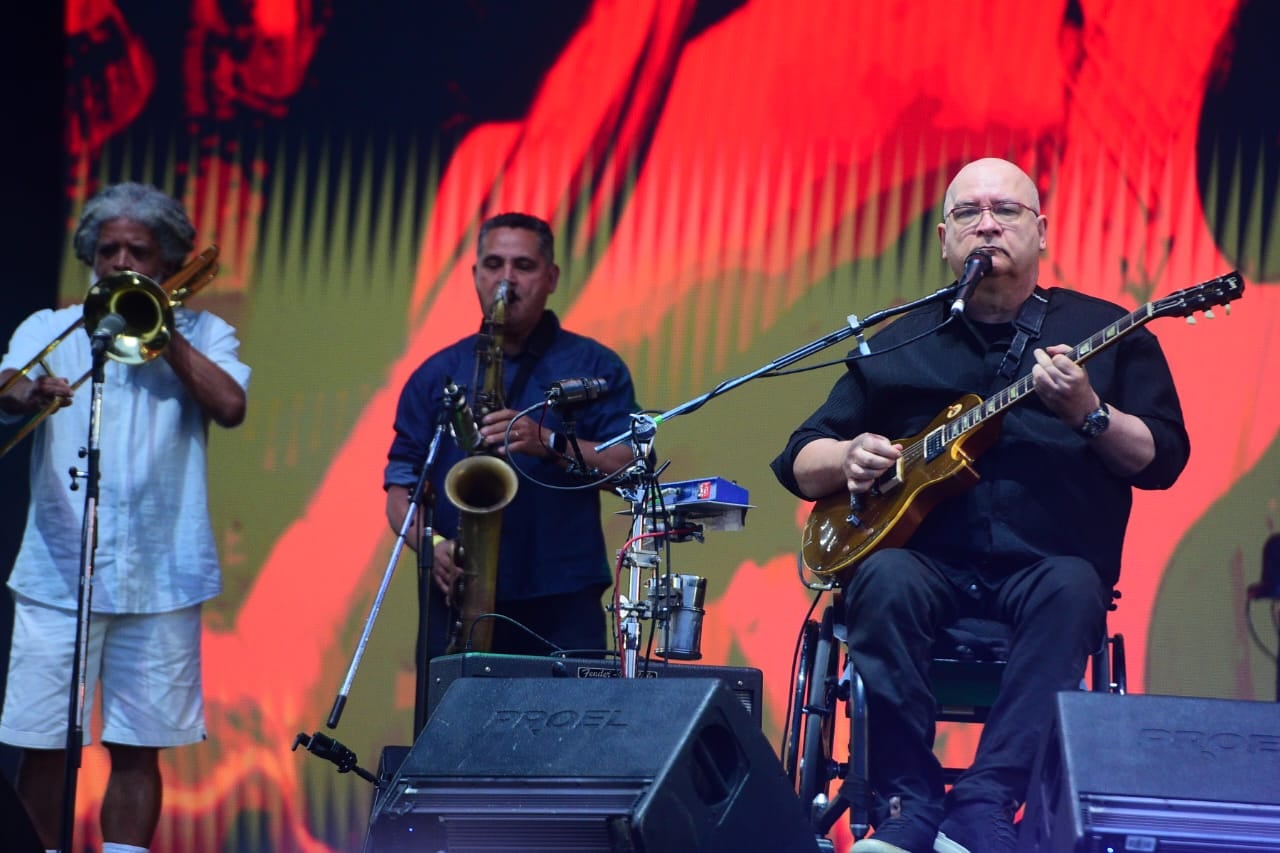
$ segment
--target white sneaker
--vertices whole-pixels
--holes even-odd
[[[935,839],[933,849],[934,853],[970,853],[968,848],[951,839],[944,833],[939,831]]]
[[[877,839],[873,837],[860,840],[853,845],[851,853],[911,853],[896,845]],[[934,839],[933,849],[934,853],[970,853],[969,849],[947,837],[944,833],[939,832]]]

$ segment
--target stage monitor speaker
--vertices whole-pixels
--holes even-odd
[[[533,677],[595,680],[621,677],[620,663],[616,660],[506,655],[483,653],[464,653],[434,658],[429,664],[427,710],[429,716],[453,680],[463,677]],[[742,703],[758,728],[762,725],[762,705],[763,677],[761,670],[747,667],[729,667],[659,661],[640,661],[640,677],[659,680],[673,678],[721,678]]]
[[[785,853],[817,851],[817,840],[774,751],[732,692],[718,679],[641,679],[459,678],[449,686],[396,775],[375,801],[365,852],[416,851],[471,853],[502,851],[607,851],[611,853],[706,853],[710,851],[764,851]]]
[[[1149,695],[1125,695],[1074,691],[1058,694],[1054,723],[1044,739],[1033,771],[1018,849],[1032,853],[1076,851],[1150,851],[1186,853],[1280,850],[1280,704]]]

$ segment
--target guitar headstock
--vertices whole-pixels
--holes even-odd
[[[1206,312],[1207,316],[1213,317],[1211,309],[1215,306],[1225,305],[1241,297],[1246,284],[1237,270],[1195,286],[1181,290],[1152,302],[1153,316],[1159,317],[1172,316],[1183,316],[1194,322],[1193,315],[1198,312]]]

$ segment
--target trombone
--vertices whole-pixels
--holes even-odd
[[[170,341],[174,325],[173,310],[213,280],[218,271],[217,259],[219,248],[212,244],[168,279],[164,288],[148,277],[132,271],[119,272],[100,279],[91,286],[85,299],[82,317],[66,329],[0,386],[0,395],[8,392],[19,379],[26,376],[38,365],[49,375],[54,375],[45,360],[72,333],[83,326],[90,336],[106,316],[114,313],[125,320],[124,329],[114,336],[106,352],[108,357],[129,365],[140,365],[157,357]],[[5,455],[61,405],[55,401],[33,416],[0,450],[0,458]],[[70,386],[74,391],[92,375],[89,369]]]

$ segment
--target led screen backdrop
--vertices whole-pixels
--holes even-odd
[[[147,3],[79,0],[66,9],[65,222],[105,181],[154,181],[187,201],[206,244],[221,247],[221,275],[191,303],[218,313],[240,328],[245,360],[255,368],[247,423],[212,439],[212,497],[227,590],[206,608],[205,664],[210,740],[166,756],[167,791],[158,849],[202,851],[350,850],[363,838],[370,786],[291,746],[296,734],[323,728],[392,550],[380,482],[399,387],[426,355],[474,329],[479,314],[469,274],[478,220],[500,210],[525,209],[554,223],[563,275],[552,304],[567,324],[616,348],[632,366],[643,405],[662,412],[873,312],[923,295],[949,282],[933,234],[947,180],[965,160],[991,154],[1015,159],[1037,179],[1050,225],[1043,281],[1133,306],[1238,268],[1249,287],[1228,318],[1153,322],[1178,381],[1194,447],[1191,464],[1173,491],[1139,495],[1127,544],[1121,605],[1111,622],[1128,640],[1131,690],[1248,699],[1272,698],[1275,666],[1251,638],[1277,642],[1264,603],[1246,607],[1245,586],[1257,579],[1262,543],[1277,525],[1280,227],[1277,223],[1276,8],[1265,0],[992,2],[976,10],[949,2],[832,0],[360,3],[344,0]],[[703,661],[765,670],[765,731],[779,744],[795,638],[812,597],[796,578],[799,531],[808,510],[776,485],[766,465],[838,375],[838,367],[754,381],[660,426],[656,446],[668,480],[720,475],[750,490],[746,528],[672,546],[671,568],[708,578]],[[373,769],[382,746],[410,743],[414,706],[415,566],[401,559],[335,735]],[[80,838],[93,842],[106,761],[90,748],[79,785]],[[66,252],[59,298],[78,302],[86,276]],[[607,500],[609,541],[622,545],[627,527]],[[838,360],[845,343],[805,363]],[[958,734],[941,748],[970,747]]]

